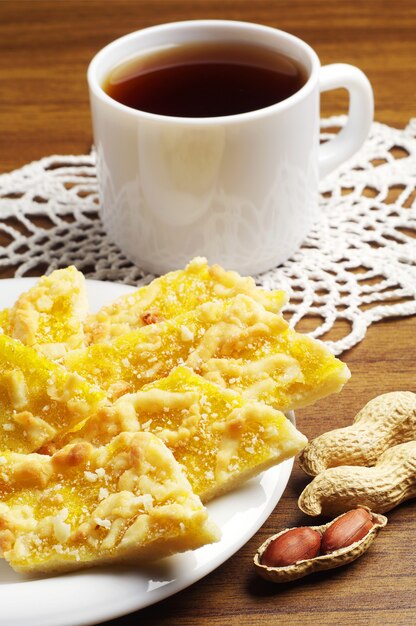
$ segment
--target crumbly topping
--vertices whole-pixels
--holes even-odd
[[[107,444],[116,434],[127,431],[150,431],[159,437],[172,451],[179,462],[183,465],[193,489],[204,501],[229,488],[262,470],[265,464],[271,465],[278,463],[301,450],[306,442],[305,438],[290,424],[284,415],[265,405],[246,400],[232,391],[223,389],[209,382],[186,367],[178,367],[167,377],[149,385],[137,393],[124,396],[117,401],[112,409],[93,416],[84,426],[71,436],[99,445]],[[133,475],[126,472],[119,487],[132,489],[135,479]],[[85,472],[87,479],[96,482],[98,473]],[[286,449],[281,445],[284,441],[288,443]]]
[[[31,348],[2,333],[0,340],[0,450],[12,450],[17,452],[28,453],[38,449],[56,436],[57,432],[73,427],[94,412],[106,402],[104,393],[75,374],[67,371],[61,366],[54,363]]]
[[[150,325],[174,318],[178,315],[191,311],[204,302],[217,301],[221,302],[240,294],[248,295],[267,309],[278,313],[287,300],[284,291],[267,292],[256,286],[253,278],[243,278],[235,272],[227,271],[216,265],[209,267],[205,258],[195,257],[185,269],[169,273],[156,279],[146,286],[140,288],[132,294],[127,295],[104,307],[97,313],[89,316],[86,326],[89,343],[105,343],[145,325]],[[187,341],[188,334],[186,330],[183,340]]]
[[[189,342],[194,340],[194,334],[187,326],[183,325],[181,327],[181,337],[182,341],[186,342],[190,341]]]
[[[285,411],[307,405],[326,395],[339,391],[349,376],[348,368],[331,354],[324,344],[291,330],[283,317],[267,310],[258,302],[246,295],[240,294],[225,301],[204,303],[192,311],[165,322],[145,327],[123,335],[109,344],[92,345],[85,350],[68,355],[65,362],[70,371],[76,371],[92,382],[97,380],[113,400],[119,397],[118,388],[122,383],[124,393],[136,392],[145,385],[167,376],[172,369],[183,363],[212,382],[233,389],[248,398],[265,402],[277,409]]]
[[[85,346],[83,324],[87,316],[88,306],[84,275],[72,266],[54,271],[51,275],[42,277],[32,288],[20,296],[15,305],[9,310],[8,321],[8,334],[12,337],[19,340],[24,344],[33,347],[49,358],[55,360],[61,359],[67,351]]]

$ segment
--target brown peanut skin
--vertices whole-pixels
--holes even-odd
[[[341,516],[332,524],[327,528],[322,537],[321,550],[322,554],[327,554],[348,546],[360,540],[367,535],[369,531],[373,528],[374,524],[371,514],[366,510],[362,508],[358,508],[350,511]]]
[[[299,561],[313,558],[317,556],[320,550],[321,544],[321,534],[317,531],[309,527],[299,527],[287,531],[269,544],[262,557],[261,562],[264,565],[270,567],[282,567],[294,564]]]

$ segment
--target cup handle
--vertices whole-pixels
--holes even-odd
[[[321,92],[339,88],[346,88],[349,93],[349,106],[348,119],[346,124],[336,137],[321,145],[319,149],[319,174],[321,179],[328,174],[356,152],[363,144],[368,134],[373,119],[374,107],[373,93],[370,83],[364,73],[354,66],[347,64],[331,64],[321,68],[319,83]]]

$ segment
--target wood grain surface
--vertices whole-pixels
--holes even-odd
[[[85,74],[89,60],[103,45],[128,32],[157,23],[196,18],[238,19],[267,24],[296,34],[313,46],[324,64],[339,61],[355,64],[365,71],[374,87],[377,120],[401,128],[416,111],[416,2],[412,0],[351,0],[344,2],[333,0],[132,0],[0,1],[0,171],[5,172],[48,154],[79,154],[89,150],[92,139]],[[285,527],[311,523],[297,508],[297,497],[309,480],[296,465],[289,484],[280,503],[265,525],[240,551],[207,577],[175,596],[132,616],[112,621],[113,626],[137,623],[141,625],[182,626],[305,624],[316,625],[416,625],[416,502],[409,501],[388,514],[389,523],[367,554],[349,566],[280,586],[261,581],[253,572],[252,557],[259,544],[269,535]],[[309,438],[326,430],[349,424],[357,411],[372,397],[391,390],[415,390],[416,318],[390,320],[372,325],[362,343],[343,355],[352,372],[352,378],[341,394],[298,412],[298,426]],[[323,96],[322,115],[346,112],[347,101],[342,91]]]

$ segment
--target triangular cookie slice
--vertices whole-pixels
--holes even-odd
[[[10,450],[22,453],[32,452],[55,437],[57,433],[73,427],[99,409],[105,403],[105,394],[95,386],[81,379],[79,375],[70,372],[19,341],[13,339],[4,334],[0,334],[0,450]]]
[[[243,277],[232,271],[226,271],[218,265],[208,266],[206,259],[197,256],[185,269],[168,273],[154,280],[148,285],[140,288],[136,291],[120,298],[103,308],[97,313],[89,316],[86,328],[90,343],[96,343],[110,341],[123,334],[149,324],[173,318],[187,312],[208,301],[221,301],[235,296],[240,293],[248,295],[261,304],[268,310],[278,313],[287,300],[284,291],[268,292],[256,286],[253,278]]]
[[[112,399],[125,393],[137,391],[147,384],[168,375],[175,366],[184,364],[211,381],[234,390],[247,398],[262,401],[282,411],[304,407],[332,393],[339,391],[350,376],[347,366],[333,356],[323,343],[291,330],[282,317],[268,311],[259,303],[244,295],[239,295],[225,302],[207,303],[185,314],[168,321],[148,326],[122,336],[110,344],[99,344],[68,354],[64,363],[69,369],[100,385]]]
[[[103,409],[87,420],[83,427],[75,433],[68,433],[63,441],[85,440],[101,446],[121,432],[142,430],[152,432],[164,441],[184,468],[194,491],[205,502],[231,489],[264,470],[295,455],[303,449],[308,441],[283,414],[264,404],[246,400],[231,390],[223,389],[195,374],[186,367],[178,367],[167,377],[145,387],[139,392],[123,396],[111,407]]]
[[[73,266],[51,272],[50,276],[44,276],[30,289],[21,295],[13,307],[9,310],[8,319],[7,334],[27,345],[32,347],[49,358],[56,360],[64,356],[67,351],[85,346],[83,325],[88,313],[88,303],[84,275]]]
[[[37,454],[23,455],[7,452],[0,457],[0,548],[4,557],[16,571],[30,574],[60,572],[105,563],[124,561],[147,561],[194,548],[219,540],[219,529],[208,518],[207,511],[193,492],[180,466],[160,439],[149,433],[124,433],[114,439],[109,445],[99,448],[83,443],[66,446],[52,457]]]

